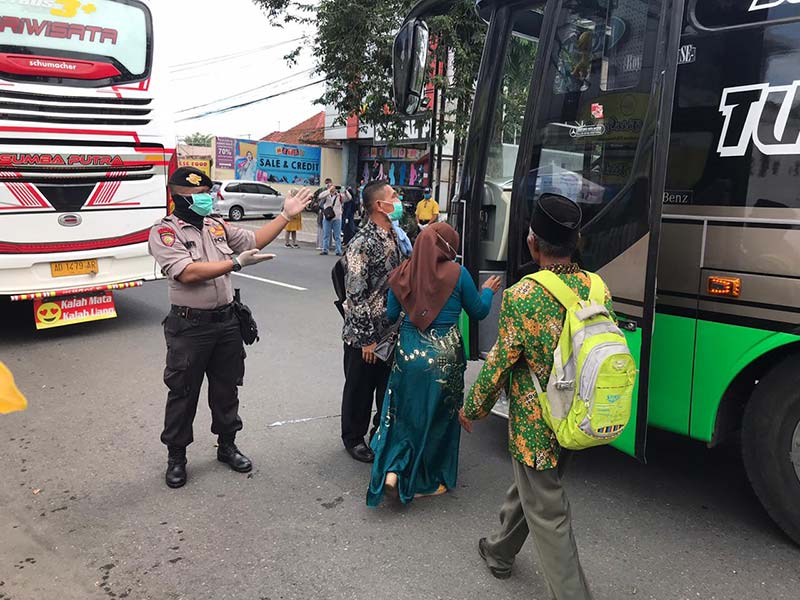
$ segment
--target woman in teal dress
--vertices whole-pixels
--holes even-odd
[[[391,274],[387,311],[392,322],[403,316],[393,366],[383,407],[381,424],[371,443],[375,456],[367,498],[367,506],[378,506],[386,493],[407,504],[416,496],[438,495],[456,486],[460,435],[459,410],[463,402],[465,355],[458,322],[463,308],[472,319],[484,319],[490,311],[493,294],[499,290],[500,278],[492,277],[479,293],[469,273],[454,261],[459,241],[457,232],[446,223],[436,223],[426,228],[418,237],[411,258]]]

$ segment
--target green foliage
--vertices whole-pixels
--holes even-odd
[[[197,132],[186,136],[183,140],[183,142],[188,145],[206,147],[211,147],[212,143],[213,136],[210,134],[205,134]]]
[[[392,95],[392,47],[394,35],[416,0],[321,0],[315,5],[303,0],[252,0],[261,7],[272,23],[297,22],[311,26],[316,33],[303,43],[311,49],[316,61],[316,70],[327,77],[325,91],[316,102],[335,108],[339,115],[339,123],[343,124],[350,115],[358,115],[362,124],[375,126],[388,141],[402,136],[404,121],[394,113]],[[482,48],[485,26],[474,13],[474,0],[461,0],[448,15],[429,19],[431,39],[439,41],[434,55],[445,65],[445,75],[433,77],[433,84],[444,91],[448,100],[444,131],[439,131],[438,142],[443,143],[445,133],[453,131],[462,136],[468,123],[469,111]],[[453,57],[452,81],[446,75],[449,52]],[[288,62],[294,62],[303,46],[286,56]]]

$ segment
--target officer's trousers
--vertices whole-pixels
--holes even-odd
[[[580,562],[572,527],[570,506],[561,483],[562,468],[539,471],[512,459],[515,482],[508,491],[500,515],[501,529],[486,540],[486,559],[489,566],[505,570],[510,568],[530,533],[538,551],[540,566],[555,600],[593,600]],[[562,456],[565,465],[567,456]]]
[[[245,353],[238,320],[234,315],[225,322],[201,323],[170,314],[164,323],[167,352],[164,380],[169,389],[165,414],[165,425],[161,438],[162,443],[172,447],[187,447],[193,440],[193,422],[204,377],[208,376],[208,401],[212,416],[212,433],[219,435],[233,435],[243,427],[238,414],[238,386],[243,383]]]

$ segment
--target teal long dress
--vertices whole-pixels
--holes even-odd
[[[387,472],[398,474],[398,491],[402,503],[410,502],[416,493],[427,494],[435,492],[441,483],[448,489],[456,488],[460,434],[458,412],[463,403],[465,360],[463,343],[457,324],[463,308],[471,318],[480,320],[487,316],[491,308],[493,293],[485,288],[479,293],[468,271],[462,267],[460,277],[449,299],[427,331],[421,332],[406,317],[401,325],[393,366],[384,401],[380,426],[371,444],[375,456],[366,504],[373,507],[380,505],[384,495],[384,483]],[[396,322],[402,310],[398,300],[390,290],[387,308],[389,319]]]

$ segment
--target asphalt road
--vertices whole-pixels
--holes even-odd
[[[366,508],[364,500],[370,470],[347,456],[339,443],[339,407],[342,382],[340,320],[333,306],[329,273],[335,257],[322,258],[310,247],[289,251],[276,244],[277,261],[249,269],[246,274],[291,285],[300,290],[242,277],[236,280],[264,332],[260,343],[250,348],[240,410],[246,426],[238,440],[257,466],[251,475],[239,475],[216,461],[208,411],[201,401],[189,456],[190,481],[184,489],[168,490],[163,483],[165,451],[158,440],[166,391],[161,380],[165,349],[160,323],[168,305],[163,281],[116,294],[119,319],[35,333],[29,305],[0,305],[0,359],[9,365],[30,402],[28,411],[0,418],[0,600],[82,600],[100,598],[215,600],[462,599],[548,599],[531,541],[524,548],[508,581],[491,578],[476,552],[477,539],[493,531],[503,495],[511,480],[504,421],[492,417],[463,438],[459,488],[442,497],[417,501],[408,507]],[[797,600],[800,595],[800,551],[773,525],[747,487],[741,466],[731,449],[706,450],[702,445],[657,433],[651,436],[647,467],[610,449],[586,451],[577,456],[566,479],[582,561],[598,600],[643,599]]]

